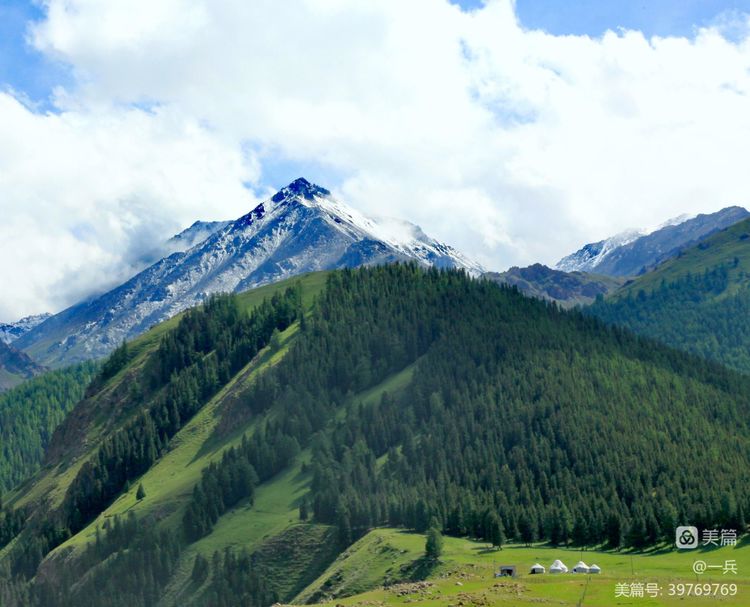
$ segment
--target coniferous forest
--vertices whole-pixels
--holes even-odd
[[[706,270],[701,273],[690,273],[669,282],[664,280],[653,290],[640,289],[612,299],[600,298],[585,311],[607,322],[623,326],[639,334],[651,337],[672,346],[698,355],[744,372],[750,371],[750,293],[744,274],[737,280],[733,280],[731,274],[737,262],[733,261]]]
[[[642,546],[667,538],[677,520],[692,520],[701,525],[744,525],[744,514],[750,506],[743,463],[750,455],[749,445],[739,438],[747,428],[749,379],[701,359],[689,357],[576,313],[522,297],[516,290],[468,280],[458,273],[423,272],[411,266],[334,274],[306,335],[278,367],[259,381],[246,406],[256,413],[269,403],[284,404],[283,430],[306,445],[305,436],[315,436],[311,501],[315,519],[338,525],[345,543],[374,525],[395,525],[424,531],[434,516],[448,533],[489,539],[493,512],[500,515],[506,536],[516,540]],[[412,363],[415,377],[402,395],[384,398],[378,406],[362,410],[354,401],[344,417],[323,433],[319,420],[331,418],[325,407],[341,406],[355,393]],[[684,461],[716,452],[711,481],[694,474]],[[380,457],[387,456],[382,468],[375,465]]]
[[[97,363],[86,362],[61,370],[46,373],[0,395],[0,495],[17,485],[38,469],[47,446],[54,430],[78,401],[83,397],[85,389],[96,373]]]
[[[143,361],[126,343],[111,357],[89,389],[87,399],[110,398],[119,377],[139,387],[128,392],[122,409],[133,412],[93,449],[70,480],[59,506],[51,510],[28,503],[19,508],[17,495],[2,510],[0,536],[7,548],[0,560],[0,602],[4,605],[157,605],[182,553],[211,532],[221,517],[240,504],[249,509],[259,488],[305,456],[303,472],[310,481],[299,508],[302,520],[334,526],[340,551],[375,526],[394,526],[417,531],[483,539],[489,543],[546,541],[554,545],[643,548],[666,540],[677,523],[744,530],[750,502],[750,378],[700,358],[668,348],[584,314],[525,297],[515,289],[473,279],[458,271],[425,270],[413,265],[394,265],[332,272],[313,305],[305,307],[299,285],[276,294],[246,314],[235,296],[217,296],[184,315]],[[266,348],[279,358],[216,410],[222,418],[216,434],[253,427],[205,467],[172,518],[125,516],[96,518],[131,487],[138,486],[137,499],[148,503],[151,489],[139,479],[173,448],[173,441],[199,411]],[[197,605],[268,605],[281,597],[265,578],[262,559],[239,549],[196,557],[190,564]],[[60,559],[48,554],[94,521],[96,532],[76,558]],[[408,379],[372,403],[359,396],[398,377]],[[696,474],[689,461],[698,461],[711,475]],[[289,342],[281,351],[279,334],[289,329]]]

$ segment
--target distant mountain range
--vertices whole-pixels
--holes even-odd
[[[300,177],[237,221],[210,223],[198,222],[171,240],[166,247],[176,251],[152,265],[122,285],[94,299],[80,303],[51,317],[18,338],[15,345],[45,365],[56,366],[105,355],[125,339],[133,338],[154,325],[202,301],[211,293],[241,291],[308,272],[410,260],[426,266],[463,269],[477,276],[483,271],[481,267],[451,247],[429,237],[418,227],[405,221],[367,217],[332,197],[329,191]]]
[[[655,231],[645,233],[637,231],[628,231],[604,240],[586,245],[574,253],[563,258],[556,264],[555,269],[568,272],[573,271],[581,271],[610,276],[634,276],[643,274],[662,262],[677,255],[681,249],[696,243],[707,236],[732,225],[743,219],[750,217],[750,212],[738,206],[732,206],[710,214],[701,214],[692,218],[682,217],[672,220]]]
[[[709,214],[703,214],[693,217],[683,216],[670,220],[655,230],[630,230],[599,242],[588,244],[559,261],[553,269],[537,263],[524,268],[514,267],[502,273],[488,272],[485,277],[501,283],[513,285],[526,295],[556,302],[564,307],[583,306],[593,303],[597,297],[617,292],[620,287],[640,275],[649,276],[662,265],[715,234],[749,217],[750,213],[746,209],[734,206]]]
[[[25,317],[13,323],[0,323],[0,391],[8,389],[42,372],[44,368],[36,364],[29,356],[10,345],[20,337],[50,317],[50,313]]]

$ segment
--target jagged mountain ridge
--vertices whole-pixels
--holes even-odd
[[[659,264],[676,256],[681,250],[694,244],[716,232],[732,225],[750,216],[750,212],[740,206],[732,206],[711,214],[700,214],[694,217],[682,216],[670,221],[653,231],[645,233],[631,230],[598,242],[587,244],[574,253],[563,258],[555,265],[555,269],[568,272],[575,271],[590,272],[610,276],[633,276],[642,274]]]
[[[0,323],[0,341],[9,344],[38,325],[52,315],[49,313],[27,316],[15,322],[7,323]]]
[[[577,251],[561,259],[554,267],[554,269],[565,272],[582,271],[591,271],[605,258],[611,253],[618,248],[626,245],[641,237],[643,233],[636,230],[629,230],[600,241],[586,244]]]
[[[40,361],[53,366],[104,356],[123,340],[135,337],[154,325],[204,300],[208,294],[218,292],[238,292],[307,272],[409,260],[444,268],[461,268],[478,275],[483,269],[452,248],[427,236],[415,225],[402,221],[370,218],[334,199],[329,191],[300,178],[242,217],[221,227],[213,224],[206,239],[184,252],[177,252],[160,260],[120,286],[92,300],[80,303],[52,317],[18,340],[18,346]]]

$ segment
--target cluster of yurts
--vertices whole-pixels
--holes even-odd
[[[578,573],[599,574],[601,571],[600,567],[595,564],[589,566],[580,560],[572,570],[572,573]],[[567,566],[559,560],[555,560],[550,567],[548,571],[552,574],[559,573],[567,573],[569,570]],[[545,567],[538,563],[531,567],[530,574],[542,574],[546,572]]]

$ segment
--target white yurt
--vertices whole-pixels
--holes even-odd
[[[532,566],[530,570],[531,575],[532,574],[544,574],[546,570],[545,567],[538,563]]]
[[[594,574],[598,574],[601,572],[601,568],[597,565],[595,564],[591,564],[593,565],[589,567],[589,573]]]
[[[589,573],[589,568],[583,561],[579,561],[573,569],[572,572],[575,573]]]
[[[555,560],[551,566],[549,570],[550,573],[564,573],[568,572],[567,566],[559,560]]]

